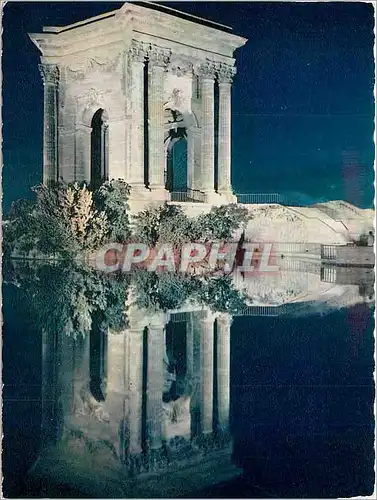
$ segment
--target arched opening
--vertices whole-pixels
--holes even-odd
[[[106,400],[107,384],[107,328],[98,321],[94,321],[90,336],[90,391],[94,398],[99,402]]]
[[[187,192],[187,131],[183,117],[178,111],[166,109],[165,114],[165,187],[170,192]]]
[[[92,132],[91,133],[91,187],[96,190],[104,181],[108,180],[108,132],[107,113],[102,109],[98,109],[93,116],[91,123]]]

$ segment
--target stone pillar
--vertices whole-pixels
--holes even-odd
[[[142,43],[133,41],[129,53],[131,72],[131,131],[130,158],[131,164],[128,173],[128,181],[133,189],[137,189],[144,188],[144,96],[144,64],[146,53]]]
[[[47,185],[58,180],[58,96],[59,70],[58,66],[54,64],[40,64],[39,67],[43,82],[44,88],[44,125],[43,148],[43,183]]]
[[[148,329],[147,384],[147,440],[150,449],[156,449],[160,447],[162,443],[162,400],[164,380],[164,366],[163,362],[164,354],[164,335],[165,319],[164,315],[155,315],[150,321]]]
[[[58,394],[57,387],[58,357],[57,346],[58,342],[54,335],[42,328],[42,366],[41,403],[42,407],[41,416],[41,437],[43,447],[46,443],[56,441],[56,410]]]
[[[230,395],[230,330],[232,319],[230,315],[226,314],[221,314],[217,319],[217,383],[218,405],[218,419],[219,427],[224,430],[229,427]]]
[[[235,68],[224,64],[220,66],[218,73],[219,94],[218,147],[218,193],[224,195],[232,195],[231,188],[231,84],[233,76],[235,72]]]
[[[128,351],[129,357],[128,361],[129,365],[128,373],[129,373],[128,385],[129,393],[129,452],[132,454],[142,452],[142,400],[143,378],[143,328],[139,326],[131,326],[128,332],[128,340],[129,346]]]
[[[92,128],[83,124],[76,124],[75,141],[75,181],[81,182],[85,181],[90,184],[91,178],[91,136]]]
[[[209,312],[206,318],[201,319],[201,349],[202,353],[201,358],[202,365],[201,368],[202,376],[201,399],[201,414],[202,432],[205,434],[211,433],[213,429],[213,401],[214,359],[214,318]]]
[[[200,185],[200,189],[206,193],[208,197],[214,194],[214,89],[215,67],[213,63],[207,62],[200,66],[199,71],[201,86],[201,99],[202,115],[201,138],[201,162],[200,177],[197,184]]]
[[[158,197],[164,199],[168,199],[168,193],[165,188],[164,179],[165,161],[164,138],[164,78],[165,70],[169,60],[169,56],[170,52],[152,45],[148,53],[149,58],[148,69],[148,117],[149,127],[148,140],[149,186],[152,190],[158,192]]]
[[[194,327],[193,323],[194,319],[193,313],[189,313],[189,319],[186,324],[186,378],[193,383],[194,370]]]

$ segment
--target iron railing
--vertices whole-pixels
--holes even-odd
[[[336,283],[337,274],[337,270],[336,267],[331,266],[333,267],[322,267],[321,270],[321,281],[324,282],[332,283]]]
[[[265,204],[280,203],[281,197],[278,193],[244,193],[240,194],[236,194],[237,202],[243,204]]]
[[[174,191],[170,193],[171,199],[171,201],[176,202],[193,202],[206,203],[206,194],[203,192],[199,190],[189,189],[188,187],[188,189],[180,191]]]
[[[335,260],[337,257],[336,245],[322,245],[321,248],[321,257],[322,259]]]

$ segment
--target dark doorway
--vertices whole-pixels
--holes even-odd
[[[108,179],[108,126],[106,114],[103,109],[99,109],[94,115],[91,124],[92,129],[91,136],[91,185],[93,189],[98,189],[102,183]]]
[[[185,130],[182,128],[181,137],[173,138],[168,146],[167,154],[166,177],[166,189],[171,192],[187,192],[187,141],[185,135]]]

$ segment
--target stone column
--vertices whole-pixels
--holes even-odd
[[[144,187],[144,95],[144,63],[146,55],[143,44],[139,42],[133,41],[131,45],[129,53],[131,72],[131,142],[130,146],[131,164],[128,173],[129,177],[128,181],[133,189],[139,189]]]
[[[214,346],[214,319],[210,312],[206,318],[201,319],[201,348],[202,354],[201,358],[202,364],[201,368],[202,376],[201,399],[201,415],[202,431],[204,434],[211,433],[213,429],[213,404],[214,356],[213,350]]]
[[[128,332],[128,340],[129,346],[128,350],[129,356],[128,362],[129,364],[129,380],[128,378],[129,390],[129,452],[132,454],[142,452],[142,400],[143,378],[143,328],[140,326],[131,326]]]
[[[207,62],[200,66],[199,71],[201,86],[201,99],[202,115],[201,138],[201,167],[198,182],[202,191],[206,192],[208,196],[213,195],[214,191],[214,89],[215,67],[213,63]]]
[[[198,185],[198,177],[200,174],[200,128],[189,128],[187,131],[187,187],[194,190],[196,189],[200,189],[200,185]]]
[[[189,313],[189,318],[186,324],[186,378],[193,383],[194,370],[194,327],[193,323],[194,319],[193,313]]]
[[[150,449],[156,449],[160,447],[162,443],[162,400],[164,380],[164,366],[163,362],[164,352],[164,335],[165,319],[164,315],[157,315],[150,319],[150,323],[148,328],[147,385],[147,440]]]
[[[158,191],[158,196],[167,199],[168,194],[165,189],[164,178],[165,161],[164,134],[164,75],[169,59],[170,52],[164,49],[152,45],[148,53],[149,58],[148,69],[148,118],[149,126],[148,143],[149,185],[152,190]]]
[[[44,88],[44,126],[43,149],[43,183],[47,185],[58,180],[58,96],[59,70],[58,66],[54,64],[40,64],[39,67],[43,82]]]
[[[224,430],[229,427],[230,395],[230,330],[232,319],[230,315],[226,314],[221,314],[217,319],[217,383],[218,405],[218,417],[219,427]]]
[[[231,66],[222,64],[218,72],[219,94],[218,147],[218,192],[225,195],[232,194],[231,191],[231,83],[235,72],[235,68]]]
[[[58,394],[57,389],[58,356],[57,347],[57,341],[54,335],[42,328],[42,366],[41,401],[42,408],[41,417],[41,437],[43,447],[46,443],[56,441],[56,410]]]
[[[83,124],[76,124],[75,141],[75,181],[81,182],[85,181],[90,184],[91,178],[91,136],[92,128]]]

